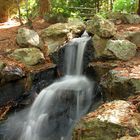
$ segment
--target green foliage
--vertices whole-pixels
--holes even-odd
[[[21,16],[23,19],[27,19],[27,11],[28,9],[29,17],[33,18],[37,15],[34,15],[39,13],[37,13],[38,3],[35,1],[37,0],[28,0],[28,2],[27,6],[25,1],[20,4]]]
[[[73,3],[73,1],[63,0],[53,0],[51,1],[52,9],[50,13],[46,13],[45,19],[48,21],[53,23],[54,21],[54,23],[57,22],[66,22],[69,17],[77,17],[79,15],[79,11],[74,11],[69,7],[74,6],[78,3],[75,1],[77,3]]]
[[[134,13],[136,11],[137,7],[137,0],[116,0],[114,3],[113,7],[113,11],[116,12],[123,12],[128,13],[126,12],[130,13]]]

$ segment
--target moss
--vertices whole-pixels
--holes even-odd
[[[132,129],[119,125],[111,123],[110,123],[106,121],[103,122],[97,119],[95,119],[89,122],[80,122],[82,127],[80,128],[76,128],[74,132],[74,136],[73,140],[114,140],[123,136],[127,134],[127,133],[131,135],[131,134],[135,135],[138,133],[133,129]],[[80,133],[80,137],[79,135],[78,133]],[[79,138],[81,139],[78,139]]]

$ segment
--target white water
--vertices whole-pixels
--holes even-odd
[[[77,122],[80,118],[82,116],[86,113],[89,108],[91,104],[92,92],[92,86],[90,81],[84,76],[82,76],[82,67],[83,55],[86,43],[91,38],[88,36],[82,36],[81,38],[77,38],[73,39],[70,43],[70,46],[66,49],[65,54],[66,75],[64,77],[52,84],[48,87],[42,90],[36,99],[31,108],[27,118],[27,121],[24,122],[21,136],[20,136],[19,140],[71,140],[71,135],[75,122]],[[75,44],[74,46],[72,45]]]

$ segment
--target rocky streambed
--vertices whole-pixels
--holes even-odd
[[[88,115],[82,118],[75,128],[73,135],[73,140],[138,140],[140,133],[140,66],[140,28],[135,31],[125,31],[122,33],[118,32],[118,25],[114,24],[126,23],[133,26],[135,24],[140,25],[140,18],[136,16],[129,16],[134,18],[130,19],[127,15],[115,18],[115,16],[109,16],[108,20],[101,17],[97,16],[85,23],[76,19],[67,23],[59,23],[51,25],[47,28],[36,32],[26,28],[19,28],[15,41],[18,42],[14,49],[5,49],[0,58],[0,111],[0,119],[3,119],[9,110],[14,107],[30,105],[36,96],[40,91],[42,89],[63,74],[63,62],[64,48],[67,47],[67,42],[75,37],[78,37],[84,32],[85,28],[91,36],[91,40],[87,43],[84,56],[84,74],[91,79],[97,82],[106,102],[93,113],[92,109]]]

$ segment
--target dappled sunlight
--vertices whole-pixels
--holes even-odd
[[[7,29],[13,27],[20,26],[20,22],[17,21],[13,19],[9,19],[7,22],[1,23],[0,24],[0,29]]]

